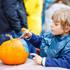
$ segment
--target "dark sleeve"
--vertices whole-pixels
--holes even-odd
[[[32,35],[32,36],[29,41],[30,41],[30,43],[34,45],[36,48],[40,48],[40,46],[42,38],[40,36],[33,34]]]
[[[61,67],[66,68],[70,68],[70,51],[69,53],[64,56],[64,57],[56,59],[57,58],[46,58],[45,65],[45,66],[52,67]]]
[[[63,53],[62,57],[58,58],[59,59],[55,58],[46,58],[45,65],[45,66],[49,66],[58,67],[70,68],[70,40],[65,47],[64,53]]]
[[[14,31],[19,32],[21,30],[20,21],[18,18],[17,9],[16,8],[17,0],[4,0],[3,3],[3,8],[6,16],[8,20],[9,24],[13,30],[16,30]]]
[[[52,39],[52,35],[49,33],[45,33],[39,36],[39,35],[32,34],[32,37],[28,40],[37,48],[41,48],[39,47],[43,45],[41,44],[45,44],[48,45],[49,44],[51,39]]]

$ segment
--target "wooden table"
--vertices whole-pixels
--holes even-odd
[[[44,67],[40,65],[35,64],[33,61],[34,60],[28,59],[26,63],[25,64],[17,65],[9,66],[11,65],[5,65],[0,62],[0,70],[70,70],[70,69],[61,68],[55,67]]]

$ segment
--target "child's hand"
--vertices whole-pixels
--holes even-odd
[[[34,62],[41,65],[42,59],[42,57],[36,54],[34,58],[33,57]]]
[[[24,32],[29,29],[23,28],[22,27],[21,31]]]
[[[28,31],[30,30],[23,28],[22,29],[23,34],[19,37],[22,38],[28,38],[32,36],[32,33]]]

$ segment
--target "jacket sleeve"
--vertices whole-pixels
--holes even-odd
[[[8,21],[10,26],[11,26],[11,28],[17,32],[19,32],[21,29],[20,20],[18,19],[17,8],[16,9],[17,0],[4,0],[3,3],[3,9]]]
[[[61,67],[66,68],[70,68],[70,53],[68,53],[68,54],[61,58],[55,59],[57,58],[46,58],[45,62],[45,66],[52,67]]]
[[[42,38],[40,36],[33,34],[32,35],[32,36],[29,40],[29,42],[35,46],[36,48],[40,48],[40,46]]]
[[[52,38],[52,35],[49,33],[45,33],[41,35],[41,36],[33,34],[32,35],[32,36],[29,40],[31,43],[32,44],[37,48],[41,48],[39,47],[43,45],[41,44],[47,44],[47,46]]]
[[[66,49],[63,55],[61,56],[63,57],[57,58],[52,58],[50,57],[45,59],[45,66],[52,67],[59,67],[70,68],[70,42],[66,45],[65,49],[66,47]]]

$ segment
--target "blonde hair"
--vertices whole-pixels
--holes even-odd
[[[52,19],[54,22],[58,22],[61,23],[61,24],[63,28],[67,25],[70,26],[70,8],[63,8],[59,10],[58,10],[55,12],[54,13],[52,17]]]

